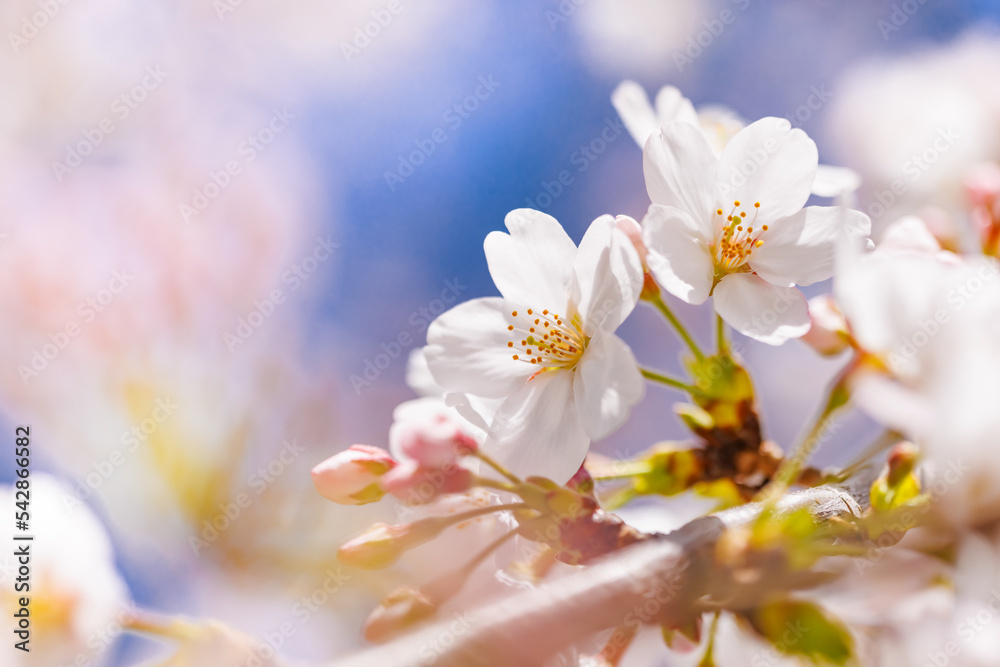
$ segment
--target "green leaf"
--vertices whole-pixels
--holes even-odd
[[[789,655],[805,657],[816,664],[846,665],[853,655],[853,639],[846,627],[838,620],[834,619],[813,603],[785,598],[766,603],[749,614],[747,618],[758,633],[773,644],[777,650]]]

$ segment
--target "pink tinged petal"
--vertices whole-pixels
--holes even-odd
[[[660,129],[660,122],[644,89],[638,84],[632,81],[623,81],[612,93],[611,100],[613,105],[629,133],[639,146],[643,147],[650,136]]]
[[[694,126],[699,126],[699,117],[692,103],[674,86],[663,86],[657,94],[655,102],[656,114],[659,120],[659,124],[663,126],[671,122],[678,121],[688,123]]]
[[[757,202],[761,203],[757,224],[768,223],[793,214],[804,206],[809,196],[815,178],[818,162],[818,152],[815,144],[801,129],[792,129],[788,120],[770,117],[754,122],[736,134],[727,145],[720,158],[717,173],[718,191],[725,208],[737,200],[753,216],[751,207]]]
[[[645,243],[648,249],[647,263],[651,272],[661,286],[675,296],[691,304],[702,304],[708,297],[712,287],[714,271],[707,230],[688,214],[678,209],[654,204],[650,208],[642,223]]]
[[[699,127],[685,122],[674,122],[665,126],[660,133],[654,133],[647,142],[644,149],[643,167],[648,194],[652,203],[680,208],[710,229],[716,205],[715,176],[718,161]]]
[[[806,298],[796,288],[776,287],[751,273],[727,275],[715,288],[713,297],[716,311],[729,325],[746,336],[771,345],[779,345],[792,338],[799,338],[808,331],[811,325]]]
[[[583,330],[589,335],[602,328],[612,332],[626,319],[637,303],[643,284],[643,270],[638,254],[629,238],[616,227],[615,219],[609,215],[600,217],[592,223],[581,242],[574,265],[572,297],[582,320]]]
[[[941,252],[941,247],[938,241],[930,231],[923,220],[915,216],[907,216],[897,220],[889,225],[884,231],[876,247],[876,254],[896,254],[935,255]]]
[[[639,256],[640,261],[645,265],[646,258],[648,251],[642,237],[642,229],[638,222],[629,216],[620,215],[615,218],[615,225],[617,229],[626,235],[632,244]]]
[[[512,359],[512,351],[507,344],[522,335],[515,331],[509,331],[511,305],[501,298],[479,298],[460,304],[439,316],[429,327],[427,335],[428,345],[424,348],[428,366],[436,382],[450,392],[465,392],[487,397],[500,397],[516,391],[533,370],[528,365]]]
[[[644,394],[645,384],[632,350],[620,338],[611,333],[601,332],[592,338],[585,354],[576,369],[573,390],[576,407],[588,436],[594,440],[604,438],[624,423],[632,407],[641,400]]]
[[[870,232],[871,222],[867,215],[859,211],[841,207],[807,207],[790,216],[771,223],[768,230],[760,235],[762,245],[754,249],[750,257],[749,265],[761,277],[777,286],[808,285],[831,278],[834,273],[834,257],[839,238],[843,233],[854,239],[866,238]]]
[[[590,442],[575,408],[573,392],[573,373],[568,371],[548,371],[540,374],[504,402],[496,413],[483,449],[520,477],[535,475],[546,477],[559,484],[565,483],[577,472],[587,453]]]
[[[552,216],[530,209],[516,209],[506,216],[505,223],[510,233],[492,232],[486,238],[484,248],[490,273],[498,289],[506,299],[540,309],[546,308],[558,312],[565,312],[576,247],[561,225]]]

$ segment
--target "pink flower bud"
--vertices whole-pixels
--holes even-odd
[[[474,453],[478,447],[476,440],[465,430],[466,426],[456,412],[439,399],[427,398],[409,401],[400,405],[394,413],[394,421],[389,433],[390,448],[397,456],[414,460],[425,468],[443,468],[455,464],[458,458]]]
[[[831,295],[823,295],[809,300],[809,311],[812,322],[811,329],[800,339],[821,354],[830,356],[838,354],[849,346],[849,336],[847,324],[839,308]]]
[[[403,462],[381,479],[382,490],[410,504],[417,505],[429,502],[444,494],[462,493],[471,489],[473,485],[474,476],[468,469],[452,464],[439,468],[428,468],[412,460]]]
[[[338,559],[346,565],[363,569],[381,569],[392,565],[408,550],[433,539],[454,522],[449,517],[431,517],[410,523],[391,526],[383,523],[376,523],[363,534],[344,543],[338,550]]]
[[[437,606],[426,593],[412,587],[404,587],[391,592],[369,616],[364,625],[363,632],[365,638],[374,642],[383,642],[436,613]]]
[[[646,260],[648,254],[648,250],[642,238],[642,229],[638,222],[629,216],[620,215],[615,218],[615,224],[616,228],[625,234],[633,244],[645,269],[647,267]]]
[[[385,495],[378,483],[381,476],[395,467],[397,463],[388,452],[380,448],[355,444],[348,449],[333,456],[313,468],[311,475],[317,491],[326,498],[336,503],[348,505],[358,505],[378,501]]]

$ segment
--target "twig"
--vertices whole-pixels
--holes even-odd
[[[754,503],[698,519],[678,530],[628,547],[577,573],[468,611],[471,626],[461,633],[455,632],[451,617],[418,630],[385,645],[372,648],[335,663],[330,667],[412,667],[432,665],[439,667],[517,667],[541,664],[549,657],[595,633],[617,627],[630,618],[655,623],[682,621],[690,611],[691,603],[710,590],[708,576],[715,544],[725,530],[750,525],[762,510],[762,503]],[[821,486],[786,495],[774,507],[777,514],[807,507],[821,520],[863,512],[868,506],[868,489],[878,470],[873,467],[862,472],[844,486]]]

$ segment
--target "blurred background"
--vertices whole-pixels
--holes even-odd
[[[454,301],[494,294],[481,242],[513,208],[533,207],[554,215],[577,241],[590,221],[605,212],[641,217],[648,205],[638,148],[619,123],[608,96],[621,79],[636,79],[653,95],[664,84],[676,85],[698,105],[722,103],[746,119],[784,116],[816,138],[823,163],[853,167],[864,177],[857,201],[879,228],[904,213],[921,212],[956,246],[968,239],[962,180],[982,162],[1000,160],[1000,5],[991,0],[834,2],[830,0],[482,0],[478,2],[391,0],[246,0],[118,1],[8,0],[0,10],[0,309],[0,433],[31,425],[36,469],[63,480],[65,506],[95,511],[112,537],[118,568],[139,605],[169,613],[218,618],[256,638],[291,621],[294,632],[280,650],[295,659],[330,658],[358,647],[360,623],[379,597],[436,558],[428,556],[372,578],[355,573],[322,602],[302,602],[329,578],[337,543],[378,519],[392,518],[392,507],[340,508],[320,499],[308,477],[312,465],[356,442],[385,447],[393,407],[414,395],[404,382],[407,354],[422,343],[428,322]],[[742,338],[736,344],[755,375],[770,437],[787,449],[840,366],[794,341],[778,351]],[[621,457],[684,432],[667,408],[678,396],[652,386],[627,425],[594,449]],[[681,346],[655,313],[641,307],[620,332],[644,364],[677,371]],[[874,430],[864,418],[851,414],[819,456],[821,465],[846,460]],[[93,652],[108,665],[132,665],[164,649],[133,638]],[[707,343],[711,313],[676,303],[678,315]],[[4,455],[0,469],[4,482],[13,480],[13,461]]]

